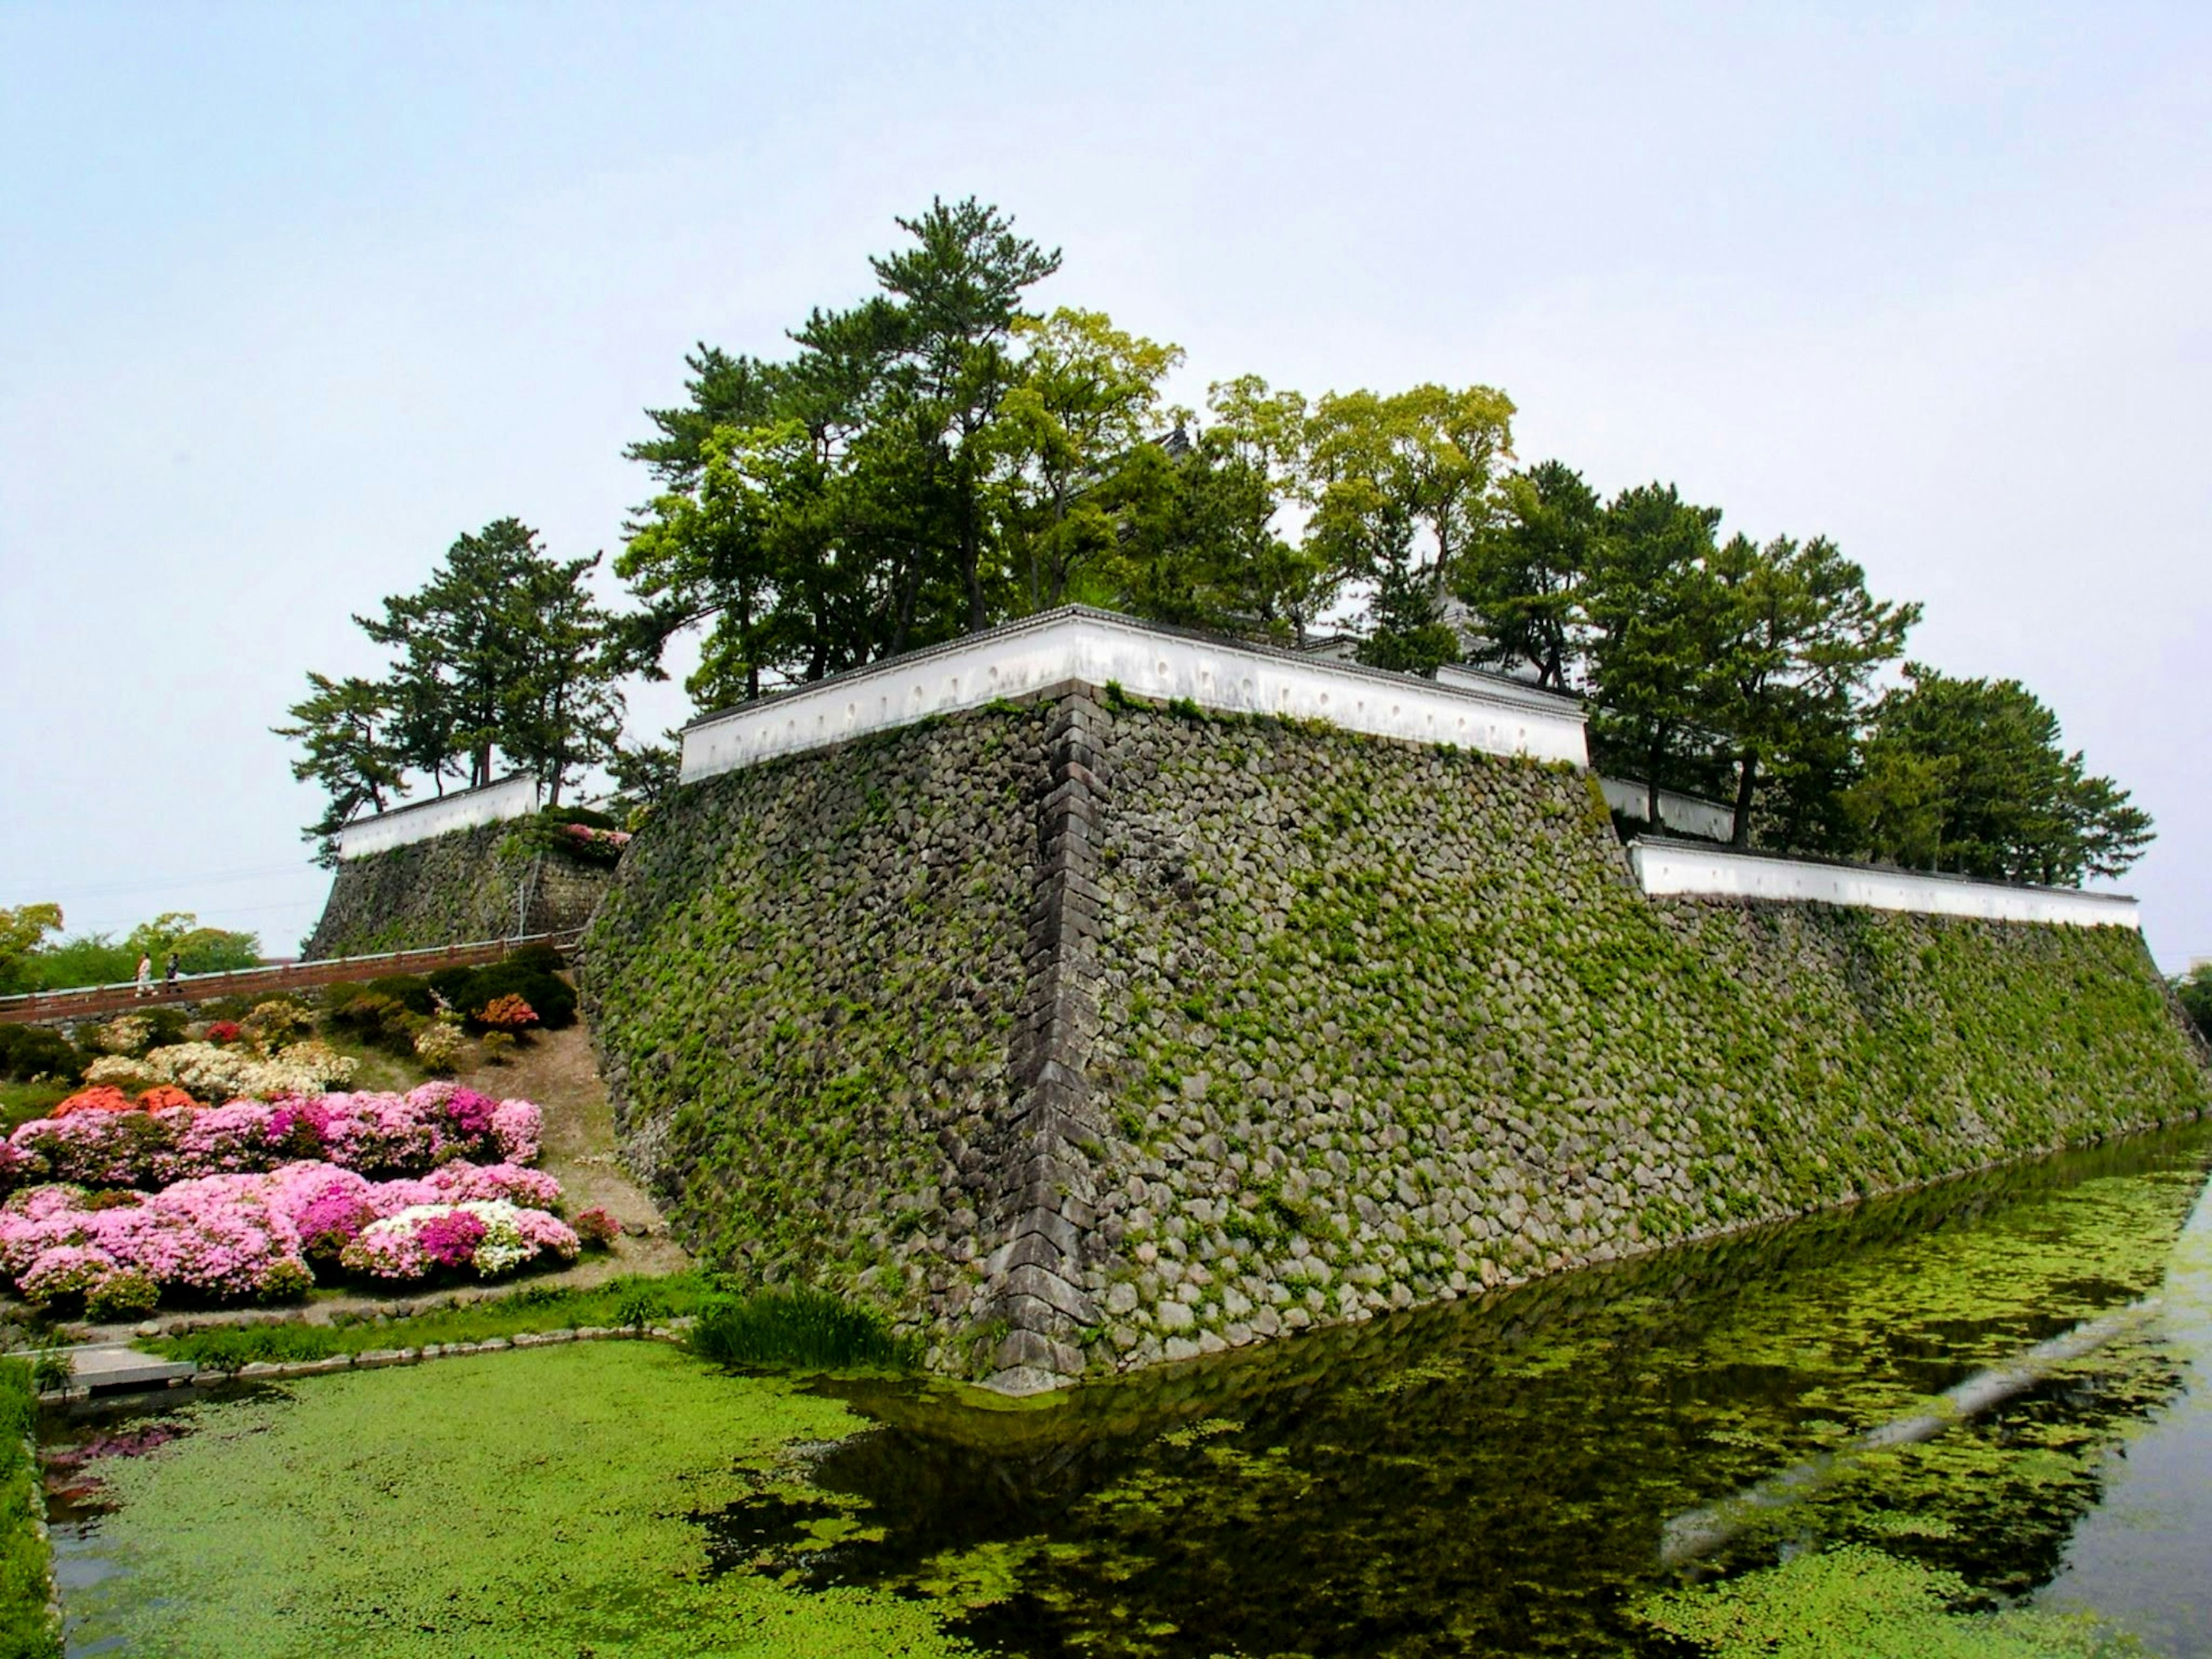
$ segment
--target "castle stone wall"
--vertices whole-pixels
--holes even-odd
[[[583,985],[626,1140],[690,1243],[740,1273],[875,1299],[927,1343],[932,1366],[1018,1392],[1440,1299],[2197,1115],[2212,1091],[2136,932],[1758,902],[1648,898],[1638,888],[1594,781],[1574,768],[1377,739],[1307,724],[1182,713],[1078,689],[725,774],[686,788],[638,837],[586,941]]]

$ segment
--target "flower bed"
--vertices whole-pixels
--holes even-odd
[[[317,1160],[368,1175],[416,1175],[459,1158],[526,1164],[537,1158],[543,1119],[536,1105],[523,1100],[499,1101],[447,1081],[435,1081],[402,1095],[357,1091],[266,1101],[236,1100],[217,1107],[185,1108],[166,1097],[167,1109],[134,1109],[103,1097],[68,1114],[25,1122],[9,1137],[9,1157],[0,1162],[0,1180],[15,1186],[41,1178],[88,1186],[153,1188],[208,1176],[266,1170],[301,1159]]]
[[[554,1177],[514,1164],[446,1164],[425,1176],[378,1182],[330,1163],[301,1160],[265,1172],[216,1175],[186,1180],[150,1194],[125,1190],[94,1194],[79,1186],[53,1183],[18,1192],[0,1206],[0,1268],[28,1298],[44,1303],[80,1295],[94,1315],[143,1311],[162,1293],[176,1289],[216,1300],[269,1299],[300,1293],[313,1284],[317,1262],[387,1281],[420,1279],[457,1270],[492,1278],[545,1255],[573,1260],[580,1249],[576,1234],[550,1211],[561,1197]]]

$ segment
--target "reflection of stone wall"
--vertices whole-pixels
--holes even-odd
[[[691,1240],[724,1264],[878,1298],[932,1341],[933,1364],[1025,1389],[1078,1370],[1140,1364],[1468,1291],[2197,1113],[2209,1086],[2136,933],[1802,907],[1644,899],[1589,778],[1572,770],[1289,726],[1063,697],[1017,710],[1003,707],[720,777],[688,789],[637,840],[589,941],[585,988],[627,1135]]]
[[[577,928],[588,921],[611,880],[611,871],[574,862],[559,854],[501,849],[517,832],[513,823],[491,823],[345,860],[337,866],[325,908],[303,952],[311,959],[478,941]]]

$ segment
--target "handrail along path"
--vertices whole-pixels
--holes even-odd
[[[391,974],[420,973],[447,966],[471,966],[497,961],[517,949],[533,944],[549,944],[566,955],[574,950],[581,928],[504,939],[181,976],[173,982],[156,978],[143,992],[135,982],[0,996],[0,1023],[22,1024],[77,1019],[168,1004],[191,1003],[257,992],[276,993]]]

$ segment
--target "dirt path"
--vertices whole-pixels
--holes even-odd
[[[616,1154],[611,1107],[581,1023],[563,1030],[539,1035],[504,1064],[475,1067],[459,1075],[465,1085],[497,1097],[523,1097],[538,1103],[544,1114],[544,1150],[539,1164],[562,1182],[568,1214],[595,1206],[605,1207],[624,1226],[624,1235],[608,1255],[580,1262],[549,1282],[583,1285],[617,1273],[674,1272],[689,1265],[689,1255],[667,1235],[665,1224],[652,1198],[623,1170]]]

